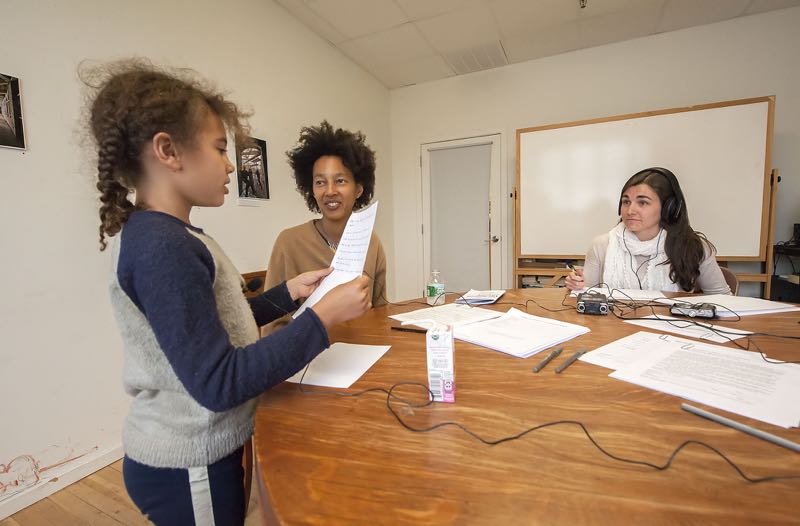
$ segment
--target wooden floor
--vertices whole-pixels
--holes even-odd
[[[122,474],[122,461],[120,460],[5,519],[0,521],[0,526],[82,526],[86,525],[97,526],[135,526],[152,524],[141,515],[129,498],[124,486]],[[261,524],[261,518],[258,510],[257,491],[252,491],[245,526],[257,526]]]

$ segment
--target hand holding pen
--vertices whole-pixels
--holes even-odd
[[[583,276],[583,268],[577,268],[569,262],[567,265],[572,271],[565,279],[565,286],[571,291],[584,289],[585,283]]]

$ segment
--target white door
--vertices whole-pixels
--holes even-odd
[[[439,270],[447,291],[465,291],[471,288],[482,290],[493,288],[503,288],[504,244],[504,223],[502,213],[500,155],[500,135],[424,144],[421,146],[423,221],[421,231],[423,239],[423,278],[426,283],[432,270]]]

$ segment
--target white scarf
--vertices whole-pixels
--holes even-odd
[[[612,288],[631,289],[640,289],[640,282],[642,290],[669,291],[677,291],[681,290],[679,286],[670,280],[669,273],[672,265],[664,264],[667,260],[665,252],[666,231],[662,229],[656,237],[647,241],[640,241],[636,235],[625,228],[624,223],[621,222],[609,232],[609,241],[604,264],[603,281]],[[643,256],[648,260],[642,265],[646,272],[640,274],[638,280],[635,273],[640,264],[636,262],[635,256]]]

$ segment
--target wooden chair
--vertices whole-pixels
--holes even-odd
[[[247,514],[250,498],[252,485],[254,460],[253,455],[253,446],[252,437],[244,444],[243,464],[244,474],[245,514]],[[256,296],[264,292],[265,283],[264,282],[266,275],[266,270],[242,274],[243,281],[247,284],[254,280],[260,280],[260,286],[253,290],[245,290],[245,295],[248,297]]]
[[[258,284],[260,279],[260,286],[253,290],[245,290],[246,297],[251,297],[256,296],[264,292],[266,275],[266,269],[261,271],[251,272],[242,274],[245,285],[252,283]]]
[[[737,277],[735,273],[725,267],[720,267],[721,270],[726,282],[729,286],[733,295],[738,295],[739,282]]]

